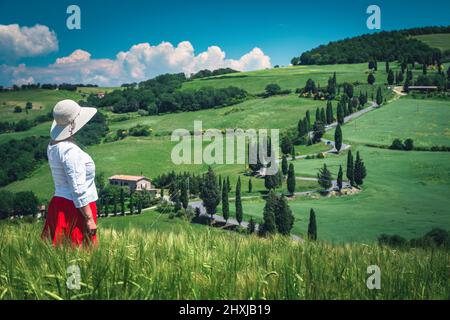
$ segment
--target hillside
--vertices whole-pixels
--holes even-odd
[[[425,43],[430,46],[430,47],[439,49],[443,52],[450,50],[450,33],[437,33],[439,34],[434,34],[424,35],[414,36],[414,38],[419,40]]]
[[[439,49],[434,49],[425,43],[411,36],[418,36],[429,35],[439,33],[450,33],[450,26],[448,27],[430,27],[409,29],[397,31],[386,31],[370,34],[363,35],[332,42],[302,53],[299,57],[294,57],[291,62],[294,65],[299,65],[356,63],[368,62],[371,58],[380,61],[407,61],[409,64],[415,61],[421,63],[434,63],[441,59],[442,53]]]

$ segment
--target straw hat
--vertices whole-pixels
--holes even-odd
[[[50,130],[50,135],[52,140],[59,141],[66,139],[75,134],[79,130],[96,114],[97,110],[96,108],[84,107],[79,106],[79,104],[72,100],[66,100],[58,101],[53,110],[53,114],[54,120]]]

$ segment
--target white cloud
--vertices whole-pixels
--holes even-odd
[[[167,73],[184,72],[187,76],[202,69],[214,70],[220,68],[229,67],[241,71],[247,71],[267,68],[271,67],[270,59],[260,48],[255,48],[238,59],[227,59],[224,51],[219,46],[211,46],[207,50],[196,55],[192,44],[188,41],[184,41],[175,46],[168,42],[164,42],[153,46],[148,43],[142,43],[134,45],[127,51],[119,52],[114,59],[92,59],[89,52],[79,49],[68,56],[56,59],[55,63],[51,64],[46,67],[28,67],[21,65],[14,67],[2,65],[0,69],[5,75],[0,77],[0,83],[6,82],[11,83],[19,79],[33,78],[35,82],[46,83],[59,83],[63,82],[74,83],[92,83],[104,86],[112,86],[132,82],[137,82],[152,78],[160,74]]]
[[[31,57],[45,54],[58,50],[58,41],[55,32],[50,30],[47,26],[41,25],[36,25],[32,27],[21,27],[17,24],[3,25],[0,24],[0,60],[7,61],[13,61],[23,57]]]
[[[73,63],[80,62],[84,62],[90,60],[91,55],[89,52],[79,49],[77,50],[76,50],[71,54],[69,56],[56,59],[56,64]]]

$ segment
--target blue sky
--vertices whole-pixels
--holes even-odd
[[[292,57],[316,46],[327,42],[370,32],[366,27],[366,8],[373,3],[381,7],[382,30],[389,30],[430,25],[450,25],[450,2],[437,0],[419,1],[403,1],[395,0],[374,2],[357,0],[353,1],[286,1],[282,0],[274,1],[150,1],[138,0],[118,1],[114,0],[88,1],[20,1],[0,0],[0,25],[16,24],[31,27],[37,24],[46,26],[57,35],[58,48],[49,52],[0,61],[9,65],[16,65],[23,63],[28,67],[44,67],[55,62],[57,58],[68,56],[78,48],[90,53],[90,59],[116,59],[117,52],[128,51],[134,44],[145,43],[155,46],[164,41],[170,42],[175,47],[182,41],[189,41],[196,54],[206,51],[210,46],[219,46],[228,59],[239,59],[256,47],[269,57],[271,65],[287,65]],[[81,30],[67,30],[66,25],[66,7],[71,4],[78,4],[81,9]]]

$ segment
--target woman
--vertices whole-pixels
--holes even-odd
[[[48,159],[55,187],[55,192],[49,206],[42,237],[51,239],[54,245],[70,241],[75,245],[86,243],[97,242],[96,233],[97,211],[95,202],[98,198],[94,180],[95,176],[95,165],[91,157],[77,146],[73,139],[73,135],[85,125],[98,111],[94,108],[81,107],[73,100],[64,100],[57,103],[53,110],[54,121],[50,131],[51,141],[47,149]]]

